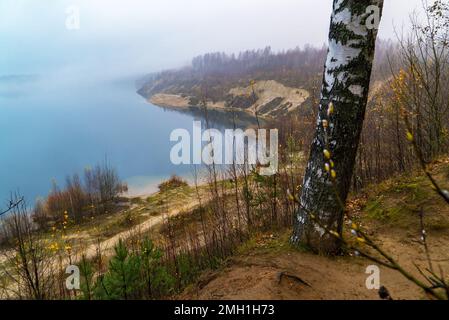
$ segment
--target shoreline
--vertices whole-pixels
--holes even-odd
[[[276,118],[280,115],[287,115],[291,112],[296,110],[302,106],[310,96],[309,92],[302,88],[288,87],[274,80],[261,80],[253,83],[249,86],[245,87],[235,87],[229,90],[228,94],[233,97],[229,107],[225,100],[221,100],[216,102],[207,101],[207,108],[223,112],[236,111],[244,113],[254,118],[267,119],[265,120]],[[201,110],[201,106],[192,104],[192,99],[198,101],[198,98],[184,94],[159,92],[145,97],[147,102],[160,107],[179,111],[183,110],[186,111],[194,109]],[[256,95],[256,99],[252,100],[249,95],[249,91]]]
[[[179,174],[174,173],[164,177],[131,177],[125,180],[128,185],[128,191],[122,195],[127,198],[145,198],[153,195],[159,193],[158,185],[167,180],[173,175],[175,175],[187,182],[189,186],[194,187],[195,183],[195,180],[193,176],[193,172],[189,172],[185,173]],[[199,186],[203,186],[208,183],[207,178],[203,176],[201,171],[198,171],[197,184]],[[138,181],[133,182],[129,180],[139,180],[144,182],[139,183]],[[147,179],[147,181],[143,180]]]
[[[146,99],[147,102],[156,106],[169,109],[178,110],[187,110],[193,108],[200,110],[202,108],[199,106],[189,104],[189,97],[182,97],[181,95],[173,94],[157,93]],[[225,112],[234,110],[238,112],[243,112],[253,117],[256,117],[255,112],[253,108],[247,109],[242,109],[229,107],[225,107],[225,101],[219,101],[215,103],[209,102],[208,101],[207,108]],[[265,118],[263,115],[257,115],[261,118]]]

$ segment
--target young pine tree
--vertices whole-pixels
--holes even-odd
[[[108,272],[98,278],[98,282],[96,286],[95,293],[96,297],[100,299],[108,299],[115,300],[124,299],[124,300],[137,298],[142,286],[141,283],[140,273],[141,263],[140,257],[132,253],[131,255],[121,239],[114,249],[115,254],[109,263]]]

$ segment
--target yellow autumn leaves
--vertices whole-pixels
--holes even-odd
[[[64,211],[63,214],[62,227],[60,231],[56,226],[52,226],[51,231],[52,231],[51,235],[52,241],[48,247],[46,248],[51,251],[55,253],[61,250],[62,249],[66,251],[69,255],[71,253],[72,247],[67,241],[67,238],[65,232],[68,227],[69,222],[69,218],[68,211]],[[56,237],[59,232],[61,235],[59,239]]]

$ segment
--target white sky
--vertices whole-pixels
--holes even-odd
[[[246,49],[261,48],[270,45],[275,50],[291,48],[308,44],[320,46],[326,43],[332,0],[59,0],[0,0],[0,75],[19,73],[42,73],[51,71],[68,72],[92,71],[96,66],[98,72],[112,76],[140,74],[170,67],[175,67],[188,63],[193,56],[207,52],[216,51],[235,52]],[[394,38],[394,27],[407,30],[408,15],[414,10],[421,10],[421,0],[385,0],[384,14],[380,30],[380,38]],[[80,8],[80,30],[70,31],[65,28],[66,8],[73,5]]]

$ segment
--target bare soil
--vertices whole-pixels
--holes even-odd
[[[229,260],[223,268],[214,272],[205,273],[195,285],[187,289],[179,298],[186,299],[264,299],[286,300],[355,299],[379,299],[377,290],[368,290],[365,284],[368,276],[365,269],[374,263],[363,258],[351,256],[339,257],[325,257],[306,252],[302,252],[290,247],[271,247],[276,240],[261,238],[252,252],[245,251]],[[413,263],[425,266],[425,256],[423,251],[415,244],[409,241],[402,241],[401,237],[384,237],[383,248],[390,252],[409,270],[418,275]],[[397,272],[380,266],[380,284],[386,286],[394,299],[422,299],[426,298],[423,292]],[[447,274],[449,270],[449,261],[444,259],[449,257],[447,246],[449,237],[445,234],[432,242],[432,251],[434,260]],[[287,244],[287,238],[282,241]]]
[[[204,273],[196,284],[186,289],[179,299],[276,299],[297,300],[320,299],[379,299],[378,291],[374,289],[370,290],[366,288],[367,267],[376,263],[350,253],[337,257],[325,257],[292,247],[289,243],[290,230],[272,234],[260,234],[243,246],[235,256],[228,260],[221,269]],[[428,265],[424,248],[420,239],[421,235],[418,212],[422,209],[425,214],[425,228],[427,232],[432,264],[438,274],[443,273],[447,278],[449,274],[449,206],[433,190],[427,179],[421,175],[415,176],[410,173],[409,177],[391,180],[369,189],[368,193],[353,198],[348,205],[351,219],[358,222],[382,248],[397,260],[402,267],[421,280],[425,281],[416,268],[418,266],[425,271]],[[380,283],[388,289],[393,299],[426,299],[424,292],[398,272],[379,265],[380,271]],[[431,171],[444,188],[449,188],[449,163],[447,159],[436,164]]]

